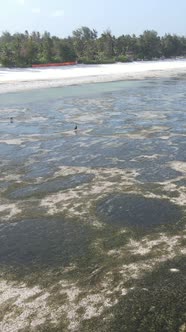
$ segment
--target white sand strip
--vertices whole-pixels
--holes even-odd
[[[16,69],[0,68],[0,93],[30,89],[53,87],[87,83],[105,82],[130,79],[142,79],[148,77],[161,77],[174,76],[178,74],[186,74],[186,59],[180,60],[147,61],[128,63],[121,63],[102,65],[79,65],[63,67],[36,68],[20,69]]]

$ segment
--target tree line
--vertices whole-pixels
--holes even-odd
[[[28,32],[11,34],[5,30],[0,37],[0,62],[2,66],[9,67],[28,67],[35,64],[55,62],[76,61],[80,63],[90,64],[105,63],[124,62],[136,60],[149,60],[163,58],[168,58],[180,56],[186,56],[186,37],[176,35],[166,34],[161,38],[155,30],[146,30],[140,36],[132,35],[122,35],[116,38],[109,29],[105,31],[98,38],[98,33],[95,29],[91,29],[87,27],[82,27],[72,32],[68,38],[60,38],[55,36],[51,36],[49,32],[40,33],[35,31],[31,33]]]

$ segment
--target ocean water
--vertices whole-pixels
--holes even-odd
[[[176,172],[168,167],[168,161],[185,161],[185,110],[186,106],[185,79],[169,79],[105,83],[80,86],[47,89],[18,93],[12,93],[0,95],[1,111],[0,115],[1,127],[1,154],[3,158],[3,163],[9,166],[14,162],[22,164],[27,162],[32,157],[32,166],[25,176],[35,177],[33,170],[41,169],[40,176],[44,176],[47,168],[53,173],[60,165],[83,167],[105,167],[134,168],[139,171],[138,179],[145,182],[154,182],[169,179],[175,176]],[[14,124],[9,123],[9,117],[14,117]],[[75,125],[79,126],[77,132],[73,130]]]
[[[85,331],[89,325],[89,331],[102,330],[103,328],[94,317],[109,317],[113,307],[127,331],[131,321],[123,322],[122,313],[128,310],[122,293],[128,294],[132,290],[131,298],[135,305],[143,307],[143,295],[139,300],[133,292],[134,288],[142,289],[149,283],[150,273],[154,273],[153,277],[159,288],[162,288],[158,276],[164,278],[164,264],[168,264],[166,269],[177,268],[180,272],[183,265],[182,258],[184,242],[184,232],[186,195],[185,191],[186,161],[186,76],[182,75],[175,78],[148,79],[101,83],[0,94],[0,195],[1,199],[0,214],[0,271],[2,278],[8,282],[24,283],[24,287],[40,287],[48,293],[46,306],[52,311],[61,308],[55,320],[48,314],[47,318],[40,307],[34,313],[44,320],[33,323],[37,332],[38,326],[51,331],[53,325],[68,331]],[[179,303],[183,300],[175,285],[180,275],[174,274],[174,278],[170,279],[169,286],[175,288],[173,296],[177,295]],[[21,328],[28,328],[28,322],[32,317],[34,308],[27,308],[28,315],[22,322]],[[124,331],[116,326],[116,319],[108,321],[108,331]],[[59,293],[55,287],[62,287],[63,301],[59,303]],[[177,321],[173,313],[168,311],[165,316]],[[21,313],[14,313],[18,322]],[[11,331],[11,324],[7,323],[7,331]],[[15,331],[19,331],[18,326],[15,320]],[[14,305],[19,307],[19,303],[13,301]],[[72,316],[67,314],[73,308]],[[73,321],[77,329],[71,326]],[[3,323],[7,320],[5,313]],[[13,116],[13,124],[9,121]],[[180,311],[180,323],[182,318]],[[12,298],[10,293],[8,299]]]

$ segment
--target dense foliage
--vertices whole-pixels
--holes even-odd
[[[123,62],[135,60],[150,60],[156,58],[166,58],[186,55],[186,37],[167,34],[162,37],[158,36],[157,32],[152,30],[148,30],[138,37],[135,35],[123,35],[116,38],[109,29],[102,33],[99,38],[96,30],[85,27],[81,27],[73,32],[68,38],[60,38],[55,36],[51,36],[47,31],[42,35],[38,32],[32,32],[30,35],[27,30],[23,33],[16,33],[12,35],[8,32],[3,32],[0,38],[0,63],[4,66],[15,67],[25,67],[40,63],[73,61],[76,60],[81,63],[112,63],[118,61]]]

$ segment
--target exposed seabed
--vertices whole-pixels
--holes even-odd
[[[186,180],[185,135],[185,78],[157,79],[138,81],[108,83],[62,89],[61,88],[0,95],[0,157],[0,195],[1,199],[0,212],[0,328],[3,332],[34,331],[79,331],[83,332],[126,331],[158,331],[180,332],[185,331],[185,260]],[[73,130],[75,123],[78,127],[77,131]],[[8,120],[12,115],[13,123]]]

